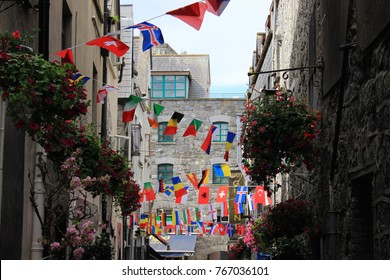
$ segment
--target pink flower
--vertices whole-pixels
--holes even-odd
[[[82,259],[83,255],[85,252],[84,248],[80,247],[78,248],[73,251],[74,257],[74,258],[79,260]]]
[[[50,244],[50,250],[53,252],[58,251],[60,247],[60,243],[56,242],[54,242]]]
[[[259,130],[261,133],[264,133],[266,129],[264,126],[261,126]]]
[[[79,177],[73,176],[75,177],[72,177],[70,184],[71,188],[73,188],[74,189],[82,186],[82,183]]]

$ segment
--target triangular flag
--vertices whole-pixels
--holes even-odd
[[[195,174],[196,173],[189,173],[191,174],[186,174],[186,176],[196,190],[198,190],[198,180]]]
[[[168,122],[167,126],[165,130],[164,135],[172,135],[176,134],[177,130],[177,124],[180,123],[180,122],[184,116],[184,115],[178,112],[174,112],[174,113],[171,118]]]
[[[200,127],[202,123],[203,122],[194,118],[187,128],[183,135],[183,137],[190,136],[188,135],[196,136],[196,134]]]
[[[144,22],[125,28],[127,29],[131,28],[135,28],[139,29],[142,34],[143,40],[143,45],[142,50],[145,51],[154,46],[156,46],[164,44],[164,39],[161,30],[156,26],[150,23],[146,22]]]
[[[103,105],[105,97],[110,93],[114,91],[118,90],[118,89],[114,87],[109,85],[106,85],[99,89],[96,98],[96,102],[98,103],[102,103]]]
[[[225,161],[228,161],[229,159],[229,151],[231,147],[233,142],[236,135],[235,133],[228,131],[227,137],[226,140],[226,150],[224,156]]]
[[[61,63],[63,65],[67,63],[73,64],[74,66],[74,61],[73,54],[71,49],[65,49],[60,51],[54,54],[62,58]]]
[[[173,16],[183,21],[191,26],[197,30],[200,30],[207,7],[205,3],[203,2],[197,2],[190,5],[174,10],[165,13]]]
[[[213,132],[218,128],[212,124],[207,135],[201,147],[201,149],[205,151],[208,154],[210,154],[211,145],[212,137]]]
[[[125,122],[131,122],[134,118],[136,107],[138,103],[142,101],[143,100],[139,97],[134,95],[130,95],[129,100],[125,105],[124,110],[122,116],[122,121]]]
[[[229,3],[230,0],[206,0],[207,7],[207,11],[208,11],[218,16],[220,16],[226,7]]]
[[[129,46],[128,46],[124,43],[118,39],[112,36],[104,36],[97,38],[86,43],[86,45],[93,46],[98,46],[108,50],[109,51],[113,53],[117,56],[120,57],[124,55],[129,50]]]
[[[154,102],[153,107],[150,117],[148,117],[148,120],[151,128],[158,128],[158,122],[157,118],[163,110],[165,107],[161,105],[155,103]]]

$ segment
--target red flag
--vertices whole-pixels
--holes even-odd
[[[216,202],[226,202],[228,191],[228,186],[220,186],[216,197]]]
[[[156,199],[156,197],[151,183],[149,182],[145,182],[144,185],[144,190],[145,200],[147,201],[151,201]]]
[[[194,118],[184,133],[183,136],[184,137],[191,135],[196,136],[196,134],[200,127],[202,123],[202,121],[195,119]]]
[[[108,50],[109,51],[113,53],[119,57],[123,56],[129,49],[129,46],[128,46],[124,43],[118,39],[112,36],[103,36],[98,38],[97,38],[86,43],[87,45],[92,46],[98,46]]]
[[[96,98],[96,103],[104,103],[104,100],[107,94],[114,91],[118,90],[118,89],[114,87],[109,85],[106,85],[99,89]]]
[[[211,144],[212,140],[212,136],[213,132],[218,128],[212,124],[207,135],[201,147],[202,151],[203,150],[208,154],[210,154]]]
[[[203,2],[197,2],[190,5],[174,10],[165,13],[174,16],[188,24],[197,30],[200,30],[207,7],[207,5]]]
[[[195,174],[196,173],[189,173],[191,174],[186,174],[186,176],[196,190],[198,190],[198,180]]]
[[[229,215],[229,213],[228,202],[226,201],[224,202],[222,202],[220,203],[221,217],[225,217]]]
[[[258,186],[255,188],[254,197],[253,199],[255,204],[262,204],[266,206],[269,205],[273,204],[272,203],[271,199],[268,197],[267,192],[268,191],[265,191],[263,186]]]
[[[207,7],[207,11],[208,11],[218,16],[220,16],[226,7],[229,3],[230,0],[206,0]]]
[[[71,49],[64,49],[66,50],[62,50],[54,54],[61,57],[62,58],[61,63],[63,66],[65,63],[69,63],[74,65],[74,61],[73,54]]]
[[[167,126],[164,132],[164,135],[172,135],[176,134],[177,130],[177,124],[180,123],[180,122],[184,116],[183,114],[175,111],[171,118],[168,122]]]
[[[208,186],[204,186],[199,188],[198,199],[198,204],[209,204],[209,188]]]

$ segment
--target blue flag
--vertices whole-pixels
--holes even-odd
[[[125,29],[135,28],[139,29],[142,34],[143,38],[143,45],[142,50],[145,51],[152,47],[153,46],[157,46],[163,44],[164,44],[164,39],[161,30],[156,26],[150,23],[146,22],[142,22],[133,26],[128,27]]]

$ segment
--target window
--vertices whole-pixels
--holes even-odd
[[[163,179],[164,179],[164,183],[171,183],[170,179],[173,177],[173,164],[159,164],[158,167],[158,180]]]
[[[165,130],[167,126],[168,122],[160,122],[158,126],[158,142],[173,142],[173,135],[164,135]]]
[[[226,139],[229,127],[227,122],[216,122],[212,124],[217,128],[213,134],[213,142],[226,142]]]
[[[152,76],[152,98],[186,98],[188,80],[187,76]]]
[[[229,177],[226,177],[216,176],[214,170],[214,164],[213,166],[213,175],[212,180],[213,184],[223,184],[228,185],[229,183]]]

